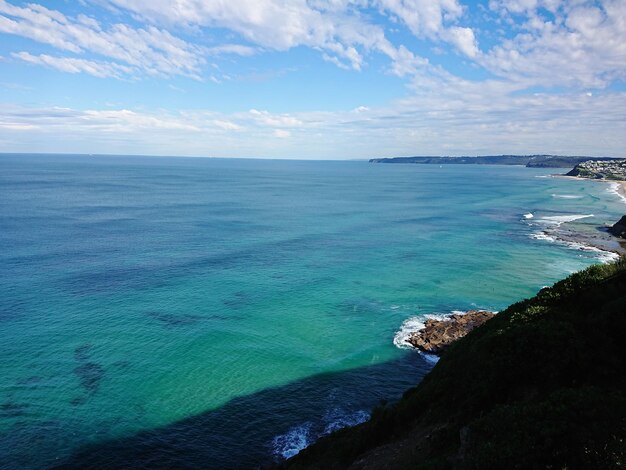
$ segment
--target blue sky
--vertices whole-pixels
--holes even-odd
[[[513,153],[548,153],[626,156],[626,2],[622,0],[591,1],[575,0],[241,0],[85,0],[32,3],[0,0],[0,152],[49,152],[335,159],[406,155],[467,155]]]

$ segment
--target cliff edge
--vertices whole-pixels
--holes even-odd
[[[375,409],[369,422],[329,435],[282,465],[291,469],[404,469],[571,468],[625,468],[626,456],[626,349],[622,344],[626,335],[626,259],[611,264],[593,266],[540,291],[535,297],[512,305],[450,346],[433,369],[419,385],[407,391],[399,402]]]
[[[613,235],[621,238],[626,239],[626,215],[624,215],[620,220],[611,227],[610,227],[608,231]]]

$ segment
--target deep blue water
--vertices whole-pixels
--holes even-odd
[[[532,237],[541,230],[571,219],[588,229],[617,219],[624,211],[623,202],[603,184],[544,177],[551,171],[501,166],[372,165],[365,162],[327,162],[172,158],[2,155],[0,161],[0,468],[45,468],[64,463],[77,467],[159,467],[246,468],[289,455],[326,432],[361,421],[381,399],[394,399],[421,379],[433,365],[415,352],[396,347],[392,341],[404,322],[418,322],[423,316],[479,307],[498,310],[575,271],[598,261],[603,255]]]

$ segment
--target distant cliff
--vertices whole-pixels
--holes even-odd
[[[578,164],[592,159],[596,161],[610,161],[614,158],[604,157],[600,158],[584,156],[531,155],[497,155],[493,156],[472,156],[450,157],[426,156],[379,158],[370,159],[369,163],[401,163],[424,164],[480,164],[503,165],[521,165],[529,167],[564,168],[570,168]]]
[[[608,161],[604,160],[593,159],[578,164],[565,176],[574,176],[586,178],[599,179],[619,180],[624,181],[626,180],[626,159]]]
[[[605,469],[624,468],[626,457],[626,350],[626,259],[613,264],[594,266],[542,290],[534,297],[512,305],[455,343],[443,353],[440,361],[418,386],[407,391],[398,403],[374,410],[370,421],[325,437],[284,464],[289,469],[431,469],[584,468]]]

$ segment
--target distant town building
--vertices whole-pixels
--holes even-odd
[[[579,164],[571,171],[566,175],[570,176],[574,176],[597,179],[618,180],[626,180],[626,159],[620,160],[589,160]]]

